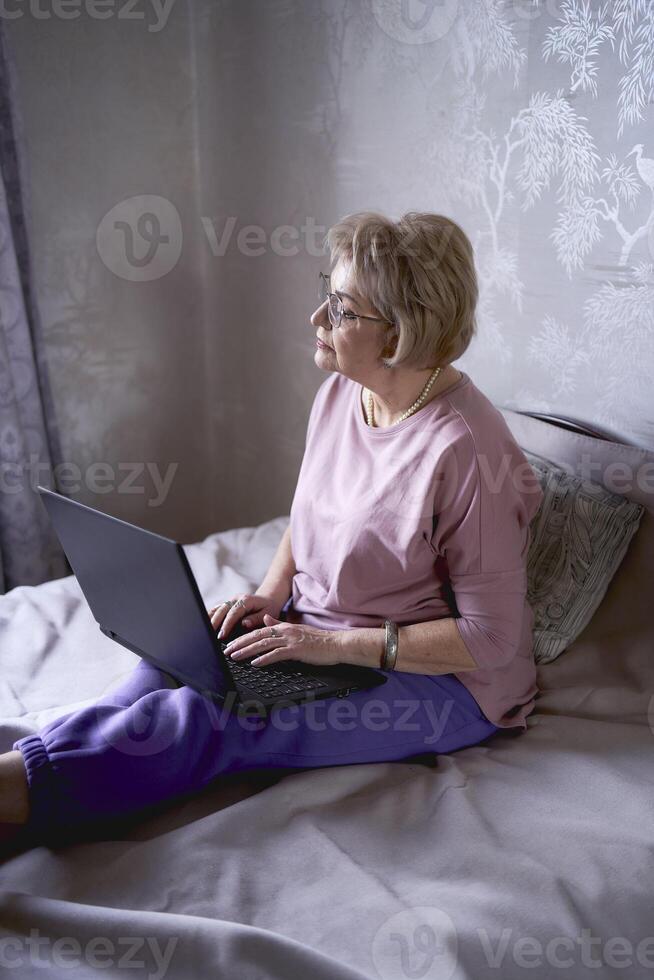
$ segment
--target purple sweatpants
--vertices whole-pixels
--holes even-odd
[[[373,689],[354,692],[344,699],[330,698],[281,707],[266,718],[259,715],[243,719],[188,687],[176,687],[170,676],[142,660],[121,684],[92,705],[54,720],[38,733],[21,738],[13,746],[23,754],[28,776],[31,813],[29,827],[38,840],[54,839],[94,823],[137,813],[141,809],[197,791],[221,775],[256,769],[301,769],[363,763],[398,761],[425,754],[447,753],[482,742],[497,730],[462,683],[451,674],[435,676],[389,671],[386,683]]]

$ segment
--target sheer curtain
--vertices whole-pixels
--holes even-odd
[[[68,573],[69,569],[40,500],[34,489],[37,483],[52,487],[52,463],[58,456],[56,427],[48,387],[35,303],[30,290],[29,259],[26,230],[24,182],[20,162],[15,91],[11,61],[0,22],[0,593],[19,585],[33,585]]]

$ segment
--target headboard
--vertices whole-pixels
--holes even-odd
[[[518,411],[517,414],[528,416],[557,426],[582,435],[590,436],[597,439],[607,441],[614,441],[606,434],[574,420],[566,417],[561,417],[538,412]]]

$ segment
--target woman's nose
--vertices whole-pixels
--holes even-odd
[[[311,317],[311,322],[313,326],[321,326],[327,329],[331,329],[331,323],[330,323],[327,311],[327,301],[325,301],[315,310]]]

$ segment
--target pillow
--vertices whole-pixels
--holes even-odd
[[[534,611],[533,646],[535,661],[540,664],[552,662],[577,638],[595,613],[639,526],[644,510],[642,505],[607,490],[601,485],[584,480],[523,449],[544,493],[542,504],[530,525],[531,537],[527,566],[528,586],[527,598]]]

